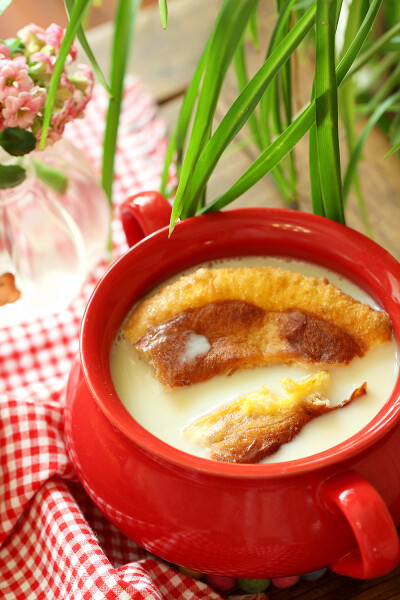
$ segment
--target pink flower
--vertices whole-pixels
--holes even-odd
[[[46,45],[54,48],[57,54],[58,53],[65,34],[65,29],[64,29],[58,25],[53,23],[45,30],[44,35],[44,40]],[[69,54],[71,58],[71,62],[75,60],[77,54],[77,50],[76,45],[72,44],[70,49]]]
[[[4,99],[4,107],[2,111],[2,115],[4,119],[3,126],[4,128],[11,127],[18,127],[26,129],[32,126],[39,112],[43,108],[46,98],[46,92],[37,86],[29,92],[23,90],[16,96],[11,95]]]
[[[76,117],[81,117],[86,106],[90,99],[93,90],[94,82],[94,76],[92,70],[88,67],[84,65],[78,65],[82,70],[81,72],[77,72],[72,79],[74,86],[75,86],[74,97],[76,112]]]
[[[51,122],[51,130],[53,134],[60,137],[64,131],[65,126],[67,122],[72,121],[75,116],[76,112],[73,96],[66,100],[62,108],[53,115]]]
[[[39,51],[45,44],[45,30],[41,27],[34,24],[30,24],[17,32],[17,36],[25,46],[29,53]]]
[[[4,101],[8,96],[17,96],[22,91],[30,91],[34,85],[33,81],[29,75],[27,66],[24,57],[20,56],[13,60],[5,59],[0,60],[0,101]]]
[[[64,36],[65,31],[62,27],[58,25],[53,23],[45,30],[44,35],[44,40],[46,45],[55,47],[58,51],[60,47]]]
[[[56,58],[48,53],[43,51],[39,51],[31,54],[30,59],[31,64],[30,71],[36,76],[47,76],[53,74],[54,66]]]
[[[10,51],[9,47],[4,44],[0,43],[0,59],[10,59],[11,55],[11,51]]]

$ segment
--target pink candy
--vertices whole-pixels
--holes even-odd
[[[215,575],[207,575],[206,580],[209,585],[222,592],[228,592],[232,590],[236,587],[237,583],[235,579],[231,577]]]
[[[271,581],[274,586],[278,588],[283,589],[288,588],[296,584],[299,580],[299,576],[286,576],[288,577],[273,578]]]

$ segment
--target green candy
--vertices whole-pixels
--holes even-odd
[[[270,579],[238,579],[238,584],[241,590],[248,594],[255,593],[260,593],[264,591],[269,587],[270,583]]]

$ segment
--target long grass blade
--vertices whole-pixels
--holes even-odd
[[[400,64],[398,63],[393,70],[387,77],[385,81],[381,85],[369,102],[362,107],[363,114],[373,112],[382,102],[389,95],[396,89],[398,89],[400,80]]]
[[[313,213],[321,216],[325,216],[325,212],[322,194],[320,174],[318,148],[316,128],[314,123],[310,129],[309,138],[309,166],[310,188],[312,207]]]
[[[175,154],[176,154],[176,162],[177,174],[179,175],[181,171],[184,149],[187,137],[190,121],[191,120],[205,66],[210,45],[211,35],[208,41],[201,57],[198,63],[194,74],[184,97],[175,126],[174,130],[170,138],[166,153],[161,181],[160,192],[168,197],[171,195],[167,189],[170,168]]]
[[[248,78],[245,59],[245,52],[244,37],[242,37],[234,56],[234,65],[240,93],[245,88],[248,83]],[[260,133],[260,129],[256,114],[253,111],[248,120],[248,124],[255,142],[260,151],[263,149]]]
[[[344,212],[343,208],[338,127],[338,106],[335,61],[336,2],[331,0],[317,0],[316,27],[316,54],[315,67],[316,131],[321,186],[325,215],[333,220],[344,223]]]
[[[274,28],[271,35],[266,55],[266,59],[270,56],[278,44],[284,39],[285,35],[284,33],[289,23],[292,10],[296,0],[287,0],[281,8]],[[270,129],[269,120],[272,112],[274,100],[272,87],[266,91],[260,102],[260,135],[263,141],[264,149],[270,144]]]
[[[162,25],[162,28],[165,29],[167,28],[168,13],[168,9],[166,0],[159,0],[159,8]]]
[[[201,212],[202,213],[220,210],[243,194],[268,173],[287,155],[309,130],[315,122],[315,100],[313,100],[291,124],[258,158],[228,190],[206,206]],[[353,62],[357,56],[367,37],[383,0],[372,0],[370,7],[354,39],[336,69],[337,85],[341,84],[350,69]]]
[[[69,51],[79,28],[85,16],[91,2],[91,0],[77,0],[73,7],[63,40],[61,44],[55,64],[48,91],[48,94],[45,106],[42,131],[40,144],[42,150],[45,146],[48,130],[51,120],[51,115],[57,89]]]
[[[260,45],[258,29],[258,17],[257,6],[253,11],[250,16],[248,27],[249,35],[255,49],[258,51],[260,50]]]
[[[269,146],[243,174],[226,192],[207,205],[200,214],[213,211],[220,210],[244,193],[280,163],[280,162],[301,139],[315,122],[315,101],[313,101],[290,126]]]
[[[378,88],[381,82],[389,72],[391,72],[394,66],[398,64],[398,55],[394,52],[389,52],[381,58],[378,63],[377,61],[369,63],[368,73],[368,77],[358,79],[357,84],[357,92],[359,97],[368,97],[373,89]],[[363,104],[358,104],[358,112],[363,109]],[[353,78],[346,77],[345,84]]]
[[[320,169],[318,147],[316,124],[311,127],[309,134],[309,166],[310,188],[313,213],[321,216],[325,216],[325,210],[323,202],[322,190],[320,174]],[[348,49],[348,35],[354,21],[349,13],[348,17],[343,48]],[[342,6],[342,2],[338,2],[336,10],[336,36],[340,18],[340,13]],[[312,91],[312,98],[315,99],[315,82],[314,80]],[[359,2],[357,6],[360,6]]]
[[[245,123],[259,101],[262,95],[277,73],[314,24],[315,14],[315,6],[311,8],[293,28],[282,43],[276,48],[235,101],[226,114],[199,158],[189,186],[186,192],[186,215],[191,213],[196,205],[199,194],[209,178],[222,153]]]
[[[338,97],[339,103],[339,114],[346,133],[346,143],[349,157],[352,153],[357,140],[357,135],[355,127],[356,117],[355,109],[356,107],[356,88],[353,79],[347,79],[339,89]],[[349,6],[342,53],[346,52],[355,36],[366,13],[366,8],[364,4],[359,2],[352,2]],[[357,169],[353,179],[353,185],[359,206],[363,206],[364,202],[363,198],[362,189]]]
[[[400,91],[398,91],[392,95],[379,105],[371,116],[361,133],[351,155],[345,172],[343,184],[343,192],[344,200],[347,200],[351,185],[353,179],[356,171],[356,167],[359,161],[366,141],[373,128],[378,122],[385,112],[390,109],[393,104],[400,100]]]
[[[291,124],[293,117],[293,109],[292,104],[293,100],[292,77],[292,60],[295,56],[291,56],[289,60],[283,65],[280,75],[279,81],[281,90],[282,102],[284,110],[285,125],[287,126]],[[299,208],[298,193],[298,178],[294,151],[291,151],[288,156],[288,178],[290,181],[294,191],[290,203],[292,208]],[[285,36],[290,30],[291,24],[289,19],[285,28]]]
[[[400,149],[400,140],[384,157],[385,160],[387,158],[396,152],[398,152]]]
[[[212,35],[212,39],[199,98],[179,183],[172,212],[171,220],[172,228],[182,214],[187,205],[185,198],[187,189],[190,182],[195,165],[202,150],[208,139],[209,125],[212,121],[226,71],[232,60],[234,52],[246,26],[251,13],[257,4],[259,0],[242,0],[238,2],[230,0],[225,0],[217,19]],[[198,198],[194,201],[198,203]]]
[[[96,77],[98,81],[103,87],[106,91],[109,96],[111,96],[111,91],[109,86],[107,82],[88,42],[82,25],[80,25],[77,31],[77,36],[80,43],[91,65]],[[72,11],[76,0],[64,0],[65,7],[69,18],[71,17]]]
[[[140,6],[140,0],[119,0],[116,12],[111,61],[112,66],[110,75],[112,96],[109,100],[104,138],[104,142],[102,166],[102,185],[111,205],[112,203],[112,188],[114,173],[115,154],[117,141],[117,134],[122,101],[124,80],[130,48],[132,34],[137,13]]]
[[[356,72],[366,65],[370,61],[372,57],[378,54],[400,31],[400,21],[395,25],[391,29],[384,33],[373,43],[365,50],[359,56],[355,61],[348,73],[347,76],[349,78]]]
[[[164,160],[164,164],[162,173],[161,178],[160,189],[160,193],[165,197],[169,198],[171,194],[168,188],[169,174],[170,168],[175,154],[176,148],[176,138],[177,136],[175,128],[169,140]]]

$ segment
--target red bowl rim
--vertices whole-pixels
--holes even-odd
[[[87,382],[97,404],[109,421],[122,433],[145,453],[176,468],[232,478],[272,478],[296,475],[323,468],[351,459],[365,451],[388,434],[400,420],[400,372],[392,393],[382,409],[363,429],[340,444],[322,452],[303,458],[286,462],[249,465],[219,462],[195,456],[170,446],[143,428],[125,409],[114,390],[109,389],[104,393],[104,370],[98,363],[93,370],[90,336],[93,331],[93,321],[91,317],[94,307],[98,307],[104,288],[108,288],[112,274],[123,270],[133,255],[149,245],[165,244],[169,227],[165,227],[140,242],[112,264],[97,285],[88,302],[82,322],[80,341],[81,362]],[[254,223],[267,220],[269,227],[287,228],[291,233],[297,230],[309,235],[319,230],[322,239],[336,240],[337,245],[335,251],[338,257],[351,250],[356,252],[358,260],[369,260],[374,269],[374,276],[369,278],[369,270],[357,271],[368,292],[374,293],[382,284],[383,266],[386,286],[390,286],[391,293],[381,291],[379,302],[391,317],[396,338],[400,340],[400,265],[387,251],[359,232],[324,218],[308,213],[276,208],[241,208],[188,219],[178,224],[176,231],[190,233],[195,223],[197,228],[202,223],[209,224],[223,216],[226,226],[244,223],[248,219]],[[366,280],[368,272],[369,290]],[[348,266],[351,259],[346,259]]]

